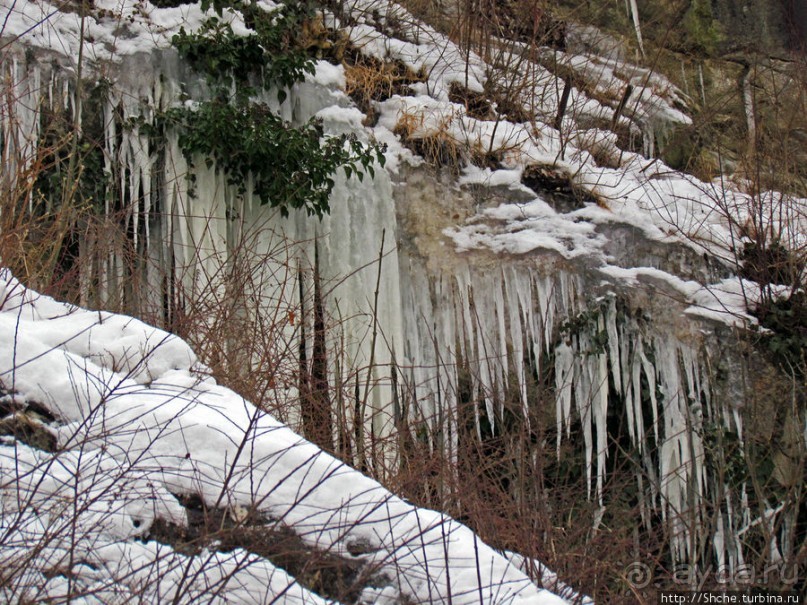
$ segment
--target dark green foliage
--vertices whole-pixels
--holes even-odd
[[[804,263],[799,261],[794,254],[775,239],[760,246],[757,242],[747,242],[740,256],[742,263],[740,270],[740,276],[755,281],[762,285],[778,284],[789,285],[796,283],[800,275],[804,270]]]
[[[775,300],[768,304],[764,315],[761,319],[761,324],[773,332],[765,338],[768,347],[774,358],[787,372],[803,378],[807,367],[807,295],[802,291],[793,293],[789,298]]]
[[[247,84],[251,75],[262,68],[264,53],[257,36],[236,37],[229,24],[224,23],[213,17],[205,22],[197,33],[187,33],[183,27],[178,34],[173,37],[172,42],[182,56],[198,71],[206,73],[213,83],[230,84],[233,80],[240,85]]]
[[[250,6],[242,9],[245,22],[257,32],[248,36],[237,36],[229,25],[214,17],[207,20],[198,32],[188,33],[183,28],[173,37],[172,42],[182,55],[196,70],[207,74],[211,84],[229,86],[234,83],[238,92],[247,95],[251,92],[250,83],[255,81],[264,89],[276,86],[280,89],[278,95],[281,103],[285,97],[284,89],[303,79],[306,73],[313,74],[315,69],[313,59],[295,45],[295,37],[307,15],[303,9],[287,9],[268,13],[259,8]]]
[[[362,180],[365,171],[373,175],[373,162],[385,163],[382,148],[364,145],[353,136],[343,135],[324,138],[321,121],[313,120],[301,127],[291,127],[262,103],[234,104],[221,98],[198,105],[198,109],[177,108],[168,112],[167,118],[180,127],[179,145],[189,159],[202,155],[210,167],[214,163],[226,172],[231,184],[237,185],[242,192],[246,191],[248,179],[251,174],[254,191],[262,203],[277,207],[287,216],[289,208],[305,208],[309,214],[321,216],[329,211],[328,200],[334,184],[332,175],[342,166],[349,177],[354,173]]]
[[[271,12],[235,1],[212,0],[213,7],[220,15],[225,7],[238,10],[254,33],[248,36],[237,36],[229,25],[214,17],[207,20],[198,32],[188,33],[183,29],[173,39],[173,43],[185,59],[197,70],[206,74],[215,92],[214,99],[199,103],[195,109],[185,107],[172,109],[160,117],[161,127],[171,125],[179,129],[179,146],[191,163],[201,155],[209,167],[216,165],[226,172],[229,182],[245,193],[251,178],[253,190],[263,204],[279,207],[283,216],[287,215],[290,208],[301,209],[320,217],[330,211],[329,198],[334,185],[333,175],[341,166],[349,178],[354,174],[361,180],[366,172],[374,176],[373,163],[384,164],[383,147],[363,144],[353,135],[325,136],[321,121],[312,120],[301,126],[294,126],[284,121],[265,104],[253,100],[256,90],[276,87],[279,102],[284,102],[287,89],[315,71],[314,61],[296,41],[305,22],[314,15],[304,3],[293,3]],[[211,0],[205,0],[202,8],[210,8]]]
[[[787,373],[803,377],[807,368],[807,296],[803,290],[804,260],[776,240],[759,245],[755,242],[746,243],[740,258],[742,262],[740,273],[742,277],[755,281],[761,286],[763,295],[760,303],[755,311],[761,325],[771,331],[763,340],[774,359]],[[788,298],[774,296],[772,285],[785,285],[790,291]]]

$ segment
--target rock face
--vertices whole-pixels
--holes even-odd
[[[799,13],[804,11],[804,3],[800,0],[793,0],[789,2],[772,2],[768,0],[718,0],[712,3],[712,13],[725,33],[727,49],[747,50],[753,53],[764,51],[774,52],[785,48],[800,49],[800,29],[799,20]]]
[[[807,42],[807,4],[802,0],[793,0],[788,4],[787,15],[787,21],[791,29],[791,44],[794,49],[803,51]]]
[[[75,81],[79,16],[61,13],[10,46],[1,65],[14,94],[1,116],[10,172],[26,172],[61,115],[70,124],[83,104],[82,131],[90,148],[84,174],[97,177],[92,196],[102,220],[75,242],[77,299],[90,306],[117,306],[187,334],[213,369],[245,384],[248,373],[267,376],[251,382],[260,403],[294,425],[302,422],[315,357],[329,390],[319,401],[333,407],[333,447],[343,458],[380,477],[438,455],[458,474],[449,482],[424,472],[421,490],[432,504],[467,511],[460,475],[477,456],[497,470],[487,479],[529,509],[556,509],[541,465],[567,469],[579,500],[591,502],[592,515],[574,521],[600,531],[614,508],[632,506],[635,531],[663,535],[663,545],[647,555],[677,563],[713,564],[737,570],[750,558],[764,523],[778,539],[757,561],[786,560],[799,549],[798,502],[779,498],[768,482],[792,473],[787,463],[757,482],[765,488],[749,500],[748,483],[747,460],[743,443],[758,445],[759,435],[749,419],[754,387],[731,330],[755,323],[748,313],[758,288],[737,277],[737,247],[756,197],[678,172],[653,157],[680,129],[699,130],[690,117],[693,96],[653,70],[631,64],[620,42],[584,25],[567,28],[565,50],[516,42],[484,60],[393,5],[357,1],[340,19],[354,56],[350,69],[320,61],[314,75],[294,85],[281,103],[273,90],[261,97],[282,119],[298,124],[318,116],[328,131],[387,143],[386,164],[364,178],[336,173],[330,215],[316,221],[300,212],[282,218],[228,178],[214,163],[183,155],[174,129],[157,127],[161,111],[209,95],[209,85],[170,48],[170,33],[202,22],[198,5],[121,11],[110,4],[90,21],[84,90]],[[781,44],[776,7],[719,3],[711,9],[726,28]],[[395,93],[362,95],[372,120],[356,108],[345,89],[382,87],[357,56],[410,75]],[[766,435],[785,425],[794,449],[800,418],[776,411]],[[622,494],[608,483],[623,468],[629,480]],[[798,234],[797,223],[766,223],[763,227]],[[492,94],[483,116],[472,99]],[[764,8],[768,19],[748,18]]]

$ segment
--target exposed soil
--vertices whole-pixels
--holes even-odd
[[[47,429],[46,424],[55,420],[52,414],[43,406],[34,402],[21,403],[15,400],[8,391],[0,388],[0,436],[9,436],[31,447],[54,453],[58,449],[57,438]]]
[[[357,603],[363,589],[369,586],[382,587],[390,584],[391,580],[369,565],[361,555],[367,553],[366,549],[348,549],[353,556],[347,557],[310,547],[289,527],[253,511],[243,511],[239,516],[225,509],[207,507],[199,496],[175,496],[188,511],[188,528],[157,519],[151,528],[148,538],[171,546],[177,551],[192,556],[205,549],[226,552],[239,548],[265,558],[294,577],[298,583],[321,596],[345,603]]]
[[[532,190],[558,212],[565,213],[582,208],[588,203],[599,204],[598,200],[591,194],[572,182],[570,176],[559,170],[550,166],[532,165],[525,170],[521,182]]]

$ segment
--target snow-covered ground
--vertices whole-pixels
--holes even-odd
[[[4,269],[0,274],[0,405],[7,423],[12,418],[54,438],[51,448],[39,449],[7,435],[0,442],[0,596],[4,602],[60,602],[72,594],[74,603],[325,602],[266,559],[242,549],[216,551],[214,542],[197,554],[182,553],[148,538],[156,520],[182,527],[187,524],[187,513],[177,496],[197,495],[212,509],[226,509],[233,520],[261,518],[267,527],[290,527],[308,547],[356,562],[363,571],[361,603],[394,603],[406,598],[419,602],[552,604],[566,602],[528,579],[513,560],[494,551],[466,527],[440,513],[414,507],[365,476],[328,455],[205,374],[190,347],[179,338],[129,317],[71,307],[24,288]],[[544,580],[554,582],[554,576],[547,571]]]

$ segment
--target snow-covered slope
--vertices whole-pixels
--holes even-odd
[[[503,427],[505,397],[515,397],[525,419],[548,414],[549,451],[576,435],[583,468],[578,492],[598,501],[600,517],[607,507],[607,467],[623,455],[613,447],[621,431],[643,456],[635,460],[642,526],[664,525],[673,562],[687,562],[705,556],[736,570],[757,547],[741,537],[760,522],[742,487],[724,494],[723,477],[711,470],[703,428],[720,427],[742,443],[747,430],[739,403],[743,399],[725,357],[727,327],[754,325],[750,311],[760,294],[757,285],[736,276],[749,225],[799,247],[805,242],[805,201],[771,192],[749,195],[726,178],[707,183],[671,169],[652,156],[669,128],[689,122],[686,95],[656,73],[626,62],[623,54],[603,48],[601,32],[578,28],[569,32],[565,51],[500,40],[489,63],[390,1],[362,0],[341,3],[344,13],[324,15],[357,54],[415,74],[408,85],[369,102],[364,115],[349,95],[351,70],[320,60],[315,74],[293,87],[285,101],[266,100],[285,119],[298,123],[320,116],[328,130],[388,144],[386,168],[361,182],[338,173],[331,203],[334,213],[317,222],[298,212],[285,219],[262,208],[248,191],[243,195],[216,166],[188,165],[171,130],[154,141],[154,116],[204,89],[201,77],[182,64],[169,41],[182,25],[191,30],[206,19],[198,2],[161,9],[146,0],[95,0],[80,46],[81,17],[53,1],[0,1],[8,11],[3,24],[3,74],[11,89],[0,113],[10,171],[33,158],[49,111],[70,116],[78,105],[75,78],[80,47],[84,47],[84,76],[99,82],[98,113],[110,216],[144,253],[136,288],[127,289],[130,267],[124,254],[83,248],[82,294],[101,308],[125,299],[154,318],[169,315],[177,290],[190,302],[202,301],[214,309],[229,298],[228,268],[238,265],[257,277],[246,296],[257,303],[241,315],[299,318],[313,326],[311,258],[328,286],[323,305],[333,327],[328,333],[328,385],[346,401],[354,384],[364,384],[367,416],[345,409],[345,425],[384,438],[395,434],[402,422],[421,431],[427,446],[455,460],[460,446],[458,411],[465,377],[480,441],[483,419],[494,434]],[[279,409],[299,409],[294,379],[270,391]],[[530,119],[483,96],[496,88],[514,91]],[[164,370],[135,364],[131,380],[161,383]],[[84,379],[66,392],[100,402],[99,388]],[[299,330],[288,321],[280,350],[299,350]],[[121,371],[132,348],[123,341],[117,351],[102,357]],[[794,524],[798,507],[771,508],[771,518]],[[173,419],[183,406],[163,392],[165,417]],[[536,377],[550,384],[547,398],[533,397]],[[223,11],[238,33],[247,32],[237,14]],[[560,110],[567,82],[560,73],[573,74],[565,111]],[[705,510],[714,511],[713,523],[690,523]],[[415,402],[399,418],[397,396]],[[755,218],[756,209],[769,203],[777,211]],[[52,404],[73,409],[79,404],[60,398]],[[242,431],[252,419],[246,410],[238,421]],[[626,418],[616,433],[608,419]],[[131,435],[132,447],[142,447],[143,436]],[[244,488],[235,474],[226,481]]]
[[[218,548],[216,542],[201,543],[199,553],[180,552],[149,538],[157,522],[186,528],[189,516],[178,497],[199,496],[209,510],[224,509],[231,524],[243,523],[243,533],[291,529],[312,552],[331,555],[354,565],[353,592],[365,603],[420,602],[553,604],[565,601],[535,585],[508,559],[481,542],[468,528],[437,512],[416,508],[303,439],[241,397],[207,377],[191,349],[180,339],[129,317],[74,308],[25,289],[4,269],[0,274],[0,398],[4,427],[28,438],[3,437],[0,446],[0,599],[6,602],[58,602],[72,595],[74,603],[121,603],[142,602],[315,603],[326,602],[266,559],[243,548]]]

